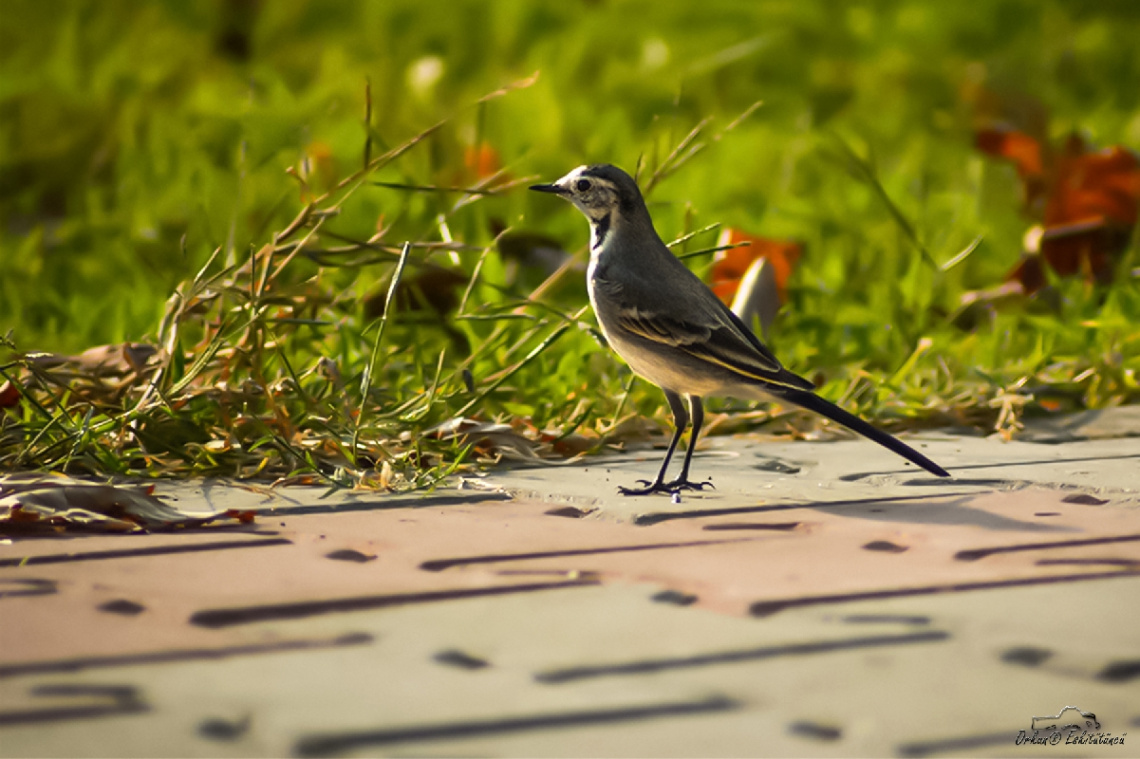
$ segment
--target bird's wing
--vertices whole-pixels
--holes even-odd
[[[617,317],[620,327],[645,339],[680,350],[696,358],[721,367],[748,379],[796,389],[809,390],[814,387],[811,383],[786,370],[769,350],[726,307],[723,313],[701,314],[700,318],[688,319],[659,311],[627,305],[618,309]]]

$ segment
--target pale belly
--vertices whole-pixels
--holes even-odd
[[[684,395],[708,396],[725,394],[724,382],[716,377],[705,374],[698,367],[686,366],[687,362],[678,350],[667,347],[649,349],[632,341],[622,340],[603,328],[609,342],[618,354],[636,374],[663,388]]]

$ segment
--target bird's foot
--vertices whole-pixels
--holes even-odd
[[[683,490],[692,490],[701,491],[707,488],[716,489],[711,481],[693,482],[686,479],[679,478],[667,483],[665,483],[663,487],[672,493],[677,493]]]
[[[638,488],[630,488],[619,486],[618,490],[622,495],[631,496],[649,495],[655,493],[661,493],[675,495],[684,490],[702,490],[707,487],[713,487],[712,482],[692,482],[681,478],[665,483],[659,480],[652,482],[643,479],[636,482],[643,483],[646,487]]]
[[[661,480],[651,481],[642,479],[636,482],[643,483],[646,487],[638,488],[629,488],[622,486],[618,486],[619,493],[626,496],[634,496],[647,495],[655,493],[671,493],[668,487]]]

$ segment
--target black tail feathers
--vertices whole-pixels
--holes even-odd
[[[796,405],[819,414],[844,426],[885,447],[935,475],[942,477],[950,477],[949,473],[941,467],[897,438],[872,426],[868,423],[814,393],[783,388],[779,396]]]

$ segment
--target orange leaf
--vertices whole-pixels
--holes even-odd
[[[1140,202],[1140,162],[1134,154],[1118,145],[1093,153],[1067,154],[1058,161],[1054,187],[1045,210],[1044,221],[1047,226],[1103,218],[1128,226],[1136,224]]]
[[[976,144],[979,149],[988,154],[1012,161],[1023,178],[1043,175],[1044,167],[1041,144],[1035,138],[1023,132],[1002,128],[980,129],[976,135]]]
[[[498,152],[489,144],[484,142],[479,145],[466,148],[464,156],[465,167],[479,180],[492,176],[501,169],[501,162]]]
[[[256,512],[252,510],[247,510],[229,509],[223,513],[223,516],[231,518],[236,520],[242,524],[254,523],[256,519]]]
[[[802,246],[798,242],[753,236],[734,228],[724,228],[717,242],[718,247],[746,242],[750,245],[718,251],[710,277],[712,290],[726,303],[731,303],[742,278],[756,258],[765,258],[773,267],[782,301],[789,280],[802,251]]]
[[[1013,161],[1024,183],[1027,209],[1044,223],[1028,236],[1027,254],[1007,276],[1006,280],[1020,282],[1027,293],[1035,292],[1045,285],[1045,262],[1060,276],[1082,275],[1086,280],[1104,283],[1111,281],[1117,255],[1127,248],[1132,229],[1140,215],[1140,161],[1135,154],[1117,145],[1091,153],[1080,135],[1071,134],[1055,153],[1044,149],[1038,141],[1024,133],[1006,129],[983,129],[976,134],[977,145],[983,152]]]

